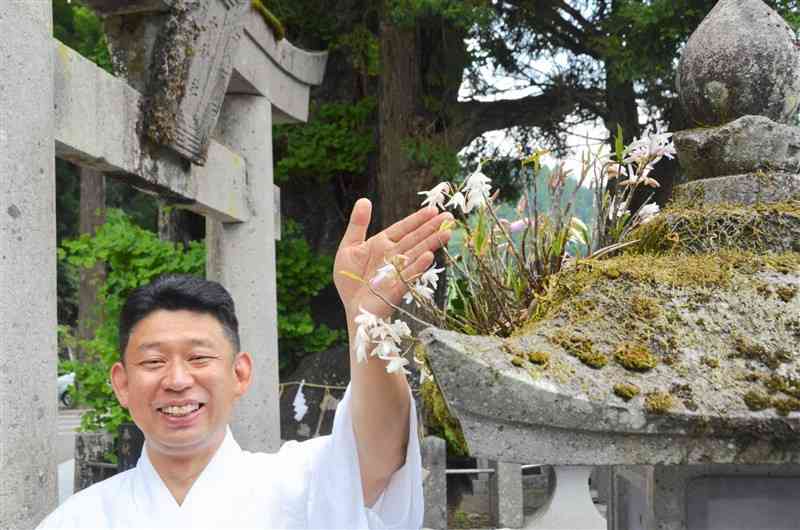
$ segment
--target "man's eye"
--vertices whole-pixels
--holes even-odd
[[[142,365],[147,366],[156,366],[161,364],[163,362],[160,360],[146,360],[141,363]]]
[[[213,358],[212,356],[194,356],[189,359],[192,361],[207,361]]]

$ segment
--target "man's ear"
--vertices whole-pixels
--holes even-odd
[[[251,384],[253,363],[251,355],[247,352],[241,352],[236,355],[233,368],[236,379],[235,397],[238,398],[245,394]]]
[[[128,378],[125,366],[120,362],[116,362],[112,367],[110,373],[112,387],[116,396],[122,407],[127,408],[128,404]]]

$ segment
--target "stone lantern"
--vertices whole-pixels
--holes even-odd
[[[631,235],[632,245],[622,255],[578,265],[580,274],[565,272],[554,279],[552,308],[511,338],[466,336],[433,328],[423,334],[429,364],[438,390],[461,427],[471,454],[504,462],[551,464],[557,478],[549,505],[526,521],[526,529],[683,529],[795,528],[799,514],[795,496],[800,484],[800,158],[800,130],[794,126],[800,101],[800,51],[786,22],[759,0],[720,0],[688,42],[678,73],[679,95],[697,128],[674,134],[679,161],[690,182],[678,188],[673,205]],[[590,466],[613,465],[609,521],[602,520],[592,505],[587,484]]]

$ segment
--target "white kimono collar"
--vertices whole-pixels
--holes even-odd
[[[178,518],[182,519],[192,514],[201,514],[215,505],[219,498],[219,487],[225,488],[227,474],[235,473],[233,463],[242,455],[242,450],[233,437],[230,428],[226,426],[226,434],[222,443],[189,490],[183,503],[179,505],[151,463],[145,446],[137,463],[133,484],[134,502],[143,504],[136,507],[143,513],[157,518],[170,526],[166,519]]]

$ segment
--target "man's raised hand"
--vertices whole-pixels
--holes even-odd
[[[381,318],[390,316],[393,309],[370,291],[368,283],[378,269],[390,262],[398,263],[404,279],[412,280],[429,268],[434,260],[434,252],[446,244],[451,236],[449,230],[440,230],[442,223],[453,218],[448,212],[438,213],[434,207],[424,208],[399,221],[381,232],[366,240],[366,236],[371,217],[372,206],[369,200],[362,198],[357,201],[352,211],[349,224],[337,251],[334,267],[334,282],[344,305],[349,321],[358,314],[360,307]],[[371,287],[393,304],[398,306],[408,289],[402,280],[391,274]],[[353,275],[364,280],[359,282]]]

